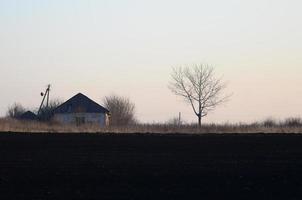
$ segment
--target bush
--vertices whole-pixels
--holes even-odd
[[[183,120],[182,122],[181,118],[180,120],[179,117],[174,117],[170,119],[166,122],[167,125],[180,126],[184,124],[185,124]]]
[[[274,119],[270,118],[267,119],[262,122],[262,125],[265,127],[269,127],[269,128],[277,126],[277,124]]]
[[[135,104],[131,102],[128,98],[115,95],[113,95],[105,97],[104,102],[105,107],[110,111],[110,125],[115,126],[121,126],[132,125],[136,123],[137,123],[137,121],[135,117]]]
[[[298,127],[302,126],[302,122],[301,118],[288,118],[284,121],[283,125],[289,127]]]
[[[19,103],[14,103],[13,105],[9,106],[7,111],[6,116],[10,118],[16,119],[20,118],[21,115],[26,112],[26,109]]]
[[[54,110],[60,105],[62,104],[62,101],[57,99],[53,100],[52,99],[49,103],[48,107],[45,107],[47,106],[41,108],[40,113],[39,111],[38,116],[39,120],[44,121],[50,121],[54,114]]]

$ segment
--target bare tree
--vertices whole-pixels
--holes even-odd
[[[104,104],[106,108],[110,111],[110,124],[113,126],[124,126],[136,123],[135,114],[135,104],[130,101],[129,98],[119,96],[115,95],[111,95],[104,98]]]
[[[214,109],[219,105],[227,100],[231,95],[227,95],[223,96],[223,91],[227,85],[219,78],[215,78],[214,68],[211,66],[203,64],[197,65],[182,67],[173,68],[173,71],[171,75],[172,80],[169,85],[170,90],[176,95],[184,97],[186,101],[190,104],[195,114],[198,118],[198,124],[201,128],[201,119],[206,116],[210,111]]]
[[[25,114],[26,109],[19,103],[14,103],[13,105],[9,106],[6,114],[7,117],[14,118],[18,119],[24,112]]]

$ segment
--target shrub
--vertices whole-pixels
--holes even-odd
[[[19,103],[14,103],[13,105],[9,106],[6,114],[7,117],[16,119],[20,118],[20,117],[24,112],[25,114],[26,109]]]
[[[301,118],[288,118],[284,121],[283,125],[289,127],[298,127],[302,126],[302,122]]]
[[[274,119],[270,118],[267,119],[262,122],[262,125],[265,127],[269,127],[269,128],[277,126],[277,124]]]
[[[131,102],[129,98],[119,96],[115,95],[113,95],[105,97],[104,102],[105,106],[110,112],[110,125],[115,126],[123,126],[132,125],[137,123],[137,121],[135,117],[135,103]]]

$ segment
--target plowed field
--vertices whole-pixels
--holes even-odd
[[[0,199],[120,199],[201,199],[205,197],[209,199],[219,198],[228,199],[236,197],[242,199],[302,199],[302,135],[295,135],[291,134],[283,135],[244,134],[238,135],[233,134],[219,135],[214,134],[202,135],[166,135],[152,134],[148,135],[136,134],[105,134],[47,134],[43,133],[35,134],[0,133]]]

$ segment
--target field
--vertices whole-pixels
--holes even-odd
[[[208,199],[218,198],[223,199],[235,198],[242,199],[301,199],[302,195],[302,134],[215,134],[193,135],[170,134],[166,135],[156,134],[124,134],[36,133],[0,133],[0,199],[200,199],[204,197]]]
[[[200,134],[217,133],[221,134],[230,133],[254,133],[264,133],[268,134],[275,133],[302,133],[302,119],[292,117],[281,121],[277,121],[272,119],[265,119],[267,120],[251,123],[238,123],[230,124],[232,123],[218,124],[213,123],[211,124],[202,124],[202,128],[198,128],[197,124],[177,124],[163,123],[139,124],[141,123],[125,126],[113,126],[101,127],[96,124],[88,124],[80,126],[76,126],[73,124],[66,125],[53,122],[25,121],[6,118],[0,118],[0,132],[37,133],[113,133],[143,133],[180,134]]]

